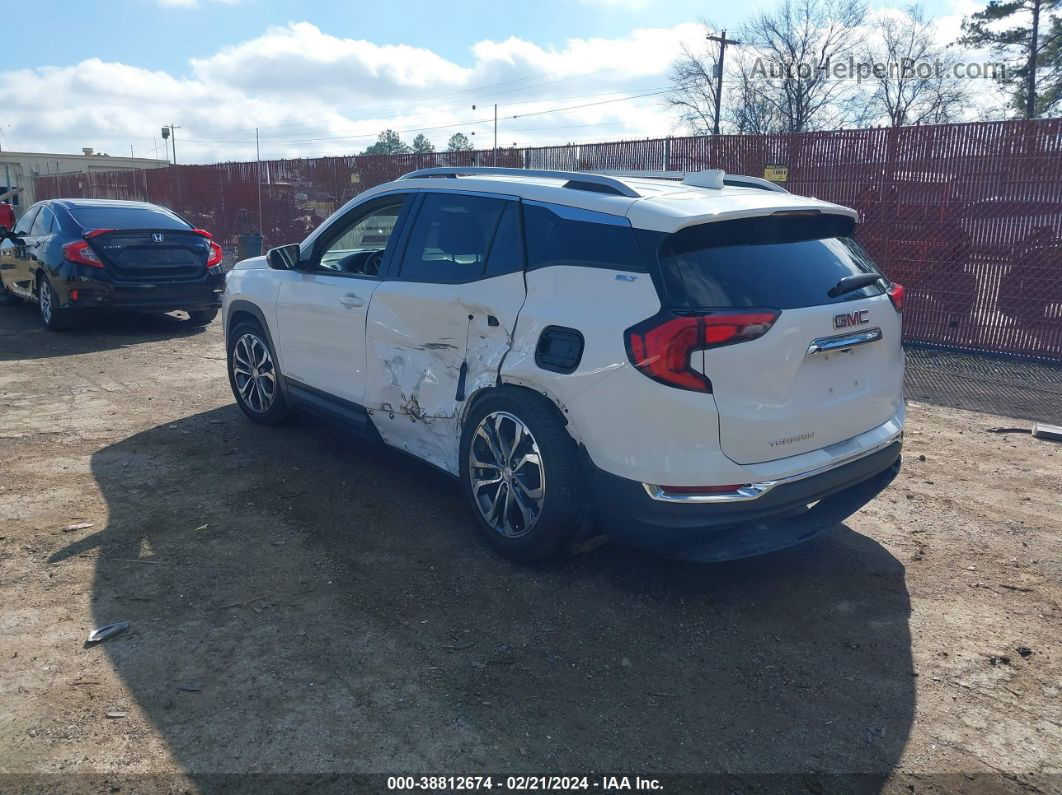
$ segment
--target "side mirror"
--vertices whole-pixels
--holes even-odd
[[[278,270],[296,270],[300,260],[301,252],[299,244],[290,244],[269,249],[266,254],[267,263],[270,268]]]

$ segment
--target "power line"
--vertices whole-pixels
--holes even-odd
[[[474,94],[485,89],[534,79],[552,73],[544,72],[529,76],[468,88],[457,91],[423,98],[414,104],[397,105],[393,103],[367,108],[363,107],[346,111],[336,111],[337,114],[346,118],[347,114],[356,112],[374,114],[378,111],[390,111],[390,115],[398,115],[394,109],[409,108],[432,109],[423,107],[422,103],[459,96]],[[622,68],[617,66],[528,85],[483,95],[488,97],[536,88],[547,85],[581,79],[594,76]],[[271,125],[259,125],[259,129],[268,129],[312,126],[305,122]],[[352,121],[373,119],[374,115],[367,115],[346,119]],[[228,128],[233,132],[257,129],[254,127]],[[451,100],[437,107],[452,105],[461,100]],[[322,120],[327,117],[317,117]]]
[[[569,111],[660,95],[672,91],[672,86],[646,92],[581,104],[511,115],[506,118],[514,119],[525,118]],[[372,133],[290,139],[262,138],[263,142],[274,144],[285,144],[308,143],[332,140],[357,140],[377,137],[378,132]],[[415,133],[490,123],[492,119],[468,119],[445,124],[394,130],[397,133]],[[238,144],[252,144],[253,139],[243,140],[199,139],[183,138],[183,143],[215,144],[219,143]],[[550,100],[540,100],[545,102]]]

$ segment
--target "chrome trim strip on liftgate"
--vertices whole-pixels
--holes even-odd
[[[880,328],[876,327],[857,332],[830,337],[819,338],[812,341],[807,351],[808,356],[846,349],[876,341],[881,340],[883,336]]]
[[[669,494],[662,486],[645,483],[641,484],[652,499],[665,502],[693,504],[746,502],[757,499],[777,486],[801,480],[821,474],[853,462],[877,452],[891,445],[901,438],[903,434],[902,430],[879,443],[854,455],[796,475],[776,480],[746,484],[731,492],[720,494]]]

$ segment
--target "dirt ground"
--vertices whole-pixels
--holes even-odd
[[[870,774],[836,787],[801,779],[813,792],[845,789],[1058,791],[1062,781],[1062,620],[1062,445],[987,428],[1029,423],[917,402],[910,404],[903,473],[887,491],[844,525],[801,547],[757,559],[710,566],[670,562],[611,545],[551,565],[523,568],[499,559],[475,538],[455,484],[429,468],[305,418],[275,430],[253,426],[236,410],[226,382],[220,322],[198,331],[171,317],[101,320],[64,335],[41,331],[31,307],[0,307],[0,790],[215,790],[228,774],[259,773],[261,785],[332,780],[329,774],[708,774],[672,780],[696,790],[789,787],[791,774]],[[93,647],[83,643],[91,628],[128,620],[131,630]]]

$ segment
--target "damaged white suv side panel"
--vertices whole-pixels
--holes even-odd
[[[844,518],[884,488],[898,470],[903,427],[901,323],[903,288],[884,277],[853,237],[856,214],[847,208],[792,194],[761,180],[709,171],[690,175],[613,175],[490,168],[443,168],[416,172],[351,200],[303,241],[238,264],[228,277],[224,306],[229,380],[240,409],[261,425],[281,422],[292,408],[312,411],[400,449],[458,478],[480,532],[500,552],[522,562],[547,557],[597,528],[618,539],[682,557],[717,560],[769,551],[810,538]]]

